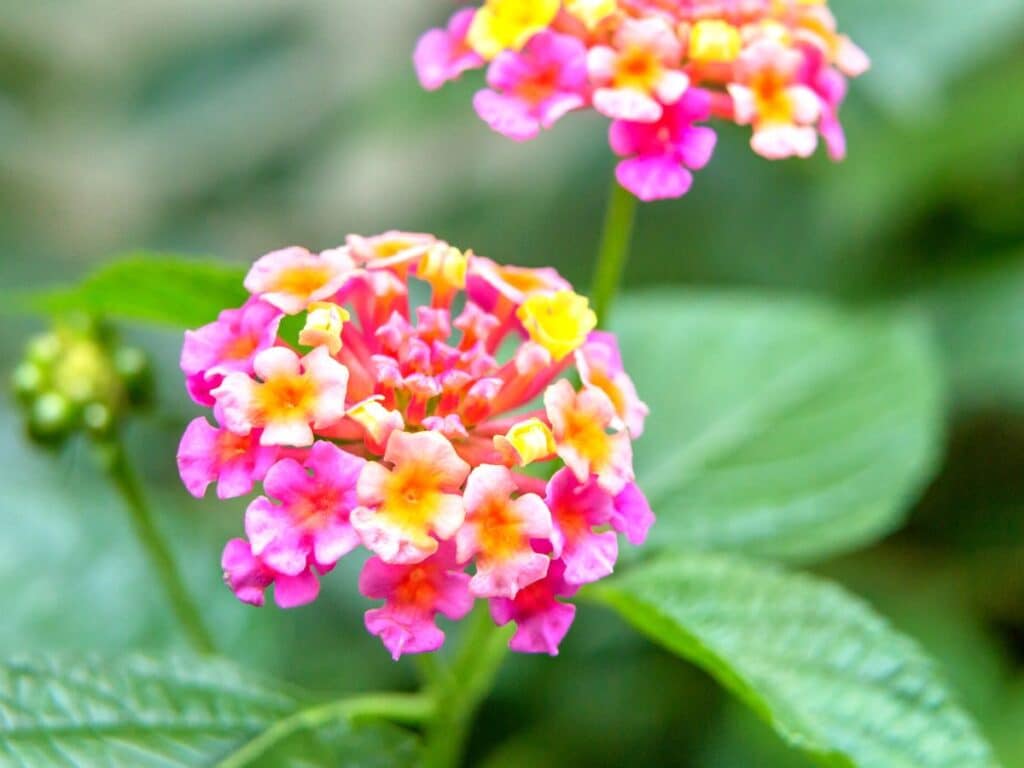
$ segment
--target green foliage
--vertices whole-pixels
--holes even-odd
[[[34,767],[104,765],[130,768],[212,765],[227,759],[261,733],[300,711],[301,700],[277,685],[252,677],[228,662],[191,659],[157,659],[133,656],[111,663],[88,658],[73,660],[36,655],[12,659],[0,666],[0,766]],[[408,735],[394,729],[382,731],[335,720],[324,732],[279,742],[248,765],[285,766],[328,765],[382,768],[412,765],[414,746]]]
[[[70,312],[87,312],[113,319],[136,321],[187,328],[197,327],[213,320],[222,309],[241,306],[247,295],[242,285],[245,271],[217,262],[190,260],[178,256],[138,252],[112,261],[76,286],[66,289],[40,292],[23,298],[21,302],[39,311],[54,314]]]
[[[592,590],[591,594],[620,612],[634,626],[671,651],[702,666],[774,727],[786,742],[829,766],[908,768],[990,768],[996,762],[970,719],[953,701],[932,666],[913,643],[895,632],[864,603],[833,585],[728,555],[695,554],[659,561]]]
[[[899,314],[843,312],[815,302],[707,294],[665,292],[636,297],[622,304],[616,319],[628,368],[654,415],[635,449],[639,480],[659,517],[647,546],[657,548],[727,549],[795,560],[812,560],[867,544],[895,528],[935,467],[942,437],[941,376],[925,326],[915,318]]]
[[[947,360],[948,369],[958,404],[968,408],[1024,408],[1024,258],[1018,257],[948,275],[922,295],[922,300],[932,313]]]

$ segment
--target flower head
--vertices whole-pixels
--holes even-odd
[[[654,519],[633,479],[631,440],[641,432],[647,411],[625,371],[614,336],[597,330],[589,304],[554,270],[504,266],[426,235],[391,232],[373,237],[349,237],[344,247],[316,255],[302,249],[282,250],[258,261],[246,283],[255,293],[242,310],[227,310],[216,323],[187,336],[186,372],[208,385],[216,426],[199,417],[182,437],[178,461],[184,484],[196,496],[215,482],[221,498],[255,494],[244,515],[245,538],[229,541],[221,560],[226,582],[241,601],[262,606],[269,588],[280,607],[304,606],[318,596],[321,578],[358,547],[372,552],[359,581],[363,595],[384,602],[366,612],[366,626],[395,656],[436,650],[445,638],[435,618],[461,619],[477,599],[489,600],[496,621],[518,623],[513,649],[554,654],[574,615],[574,607],[557,599],[571,597],[578,585],[605,577],[615,565],[619,534],[640,543]],[[231,358],[223,350],[236,338],[246,338],[246,357]],[[279,322],[286,311],[298,315],[289,324],[289,338],[283,338]]]
[[[766,158],[807,157],[815,151],[820,134],[833,160],[843,159],[847,146],[838,114],[846,93],[846,79],[862,75],[871,65],[865,53],[839,30],[825,0],[494,0],[458,12],[446,29],[430,30],[420,41],[413,59],[422,84],[431,91],[469,69],[487,66],[488,88],[474,96],[475,111],[493,130],[517,141],[530,140],[569,112],[589,107],[614,121],[610,136],[611,148],[623,158],[616,175],[621,184],[641,199],[649,201],[684,196],[692,186],[692,173],[708,163],[715,146],[713,129],[695,124],[714,118],[752,127],[752,149]]]

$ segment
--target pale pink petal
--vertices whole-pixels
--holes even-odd
[[[209,424],[205,418],[199,417],[190,422],[181,439],[177,455],[177,464],[182,481],[188,491],[197,498],[201,498],[209,485],[217,479],[216,463],[214,457],[218,431]]]
[[[618,554],[618,542],[616,534],[610,531],[599,533],[590,533],[579,538],[563,551],[562,559],[566,566],[564,577],[567,583],[580,585],[599,581],[612,573]]]
[[[655,516],[644,494],[636,483],[629,483],[624,488],[614,499],[614,511],[610,522],[614,529],[624,534],[629,542],[636,546],[642,545],[646,540],[650,529],[655,521]]]
[[[515,141],[527,141],[537,137],[541,128],[539,119],[531,113],[526,103],[517,98],[500,94],[491,90],[481,90],[474,96],[473,105],[478,115],[495,131]]]
[[[599,88],[593,95],[593,105],[598,112],[610,118],[642,123],[655,123],[662,117],[663,107],[658,101],[646,94],[631,88]]]
[[[365,626],[370,633],[379,637],[396,661],[403,655],[436,651],[444,644],[445,634],[435,625],[430,617],[420,614],[397,611],[386,606],[382,608],[368,610],[365,616]]]

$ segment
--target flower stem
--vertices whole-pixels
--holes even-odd
[[[304,709],[276,723],[217,764],[217,768],[242,768],[261,758],[273,747],[297,732],[317,729],[327,724],[341,720],[356,722],[363,720],[384,720],[400,724],[411,725],[419,724],[430,718],[435,710],[435,702],[431,697],[421,694],[383,693],[360,695],[334,701]]]
[[[433,718],[427,723],[424,756],[424,768],[457,768],[461,763],[471,723],[479,706],[491,690],[494,680],[507,653],[507,645],[511,628],[499,628],[495,626],[486,608],[482,606],[476,610],[459,654],[451,668],[450,680],[446,684],[437,688],[437,706]]]
[[[620,285],[629,252],[634,226],[637,204],[636,198],[613,180],[611,187],[604,221],[602,238],[598,254],[592,291],[593,307],[601,327],[606,327],[613,302]]]
[[[130,462],[121,438],[117,436],[104,448],[103,459],[109,478],[126,503],[135,533],[150,562],[154,566],[171,607],[193,647],[202,654],[212,654],[215,650],[214,643],[203,622],[200,612],[187,591],[169,548],[157,527],[145,497],[141,483]]]

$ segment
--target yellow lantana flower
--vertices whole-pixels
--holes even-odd
[[[560,361],[580,347],[597,324],[596,314],[590,309],[588,299],[568,290],[549,293],[538,293],[528,296],[517,312],[518,317],[534,342],[544,347],[556,361]]]
[[[560,8],[560,0],[487,0],[486,5],[477,11],[466,38],[470,47],[485,59],[492,59],[504,50],[518,50],[535,34],[548,27],[554,19]]]

